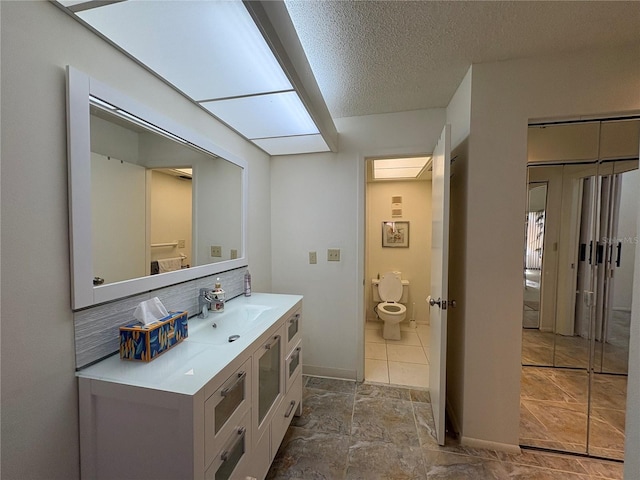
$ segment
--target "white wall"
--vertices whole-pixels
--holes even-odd
[[[259,232],[268,232],[270,223],[268,157],[107,44],[48,2],[4,2],[0,3],[2,78],[1,90],[2,130],[2,300],[1,391],[2,479],[73,479],[79,477],[76,380],[74,370],[73,321],[70,302],[65,95],[65,65],[69,64],[135,98],[220,144],[224,149],[248,160],[250,171],[250,226],[249,257],[256,291],[269,291],[271,279],[269,234],[260,236]]]
[[[305,371],[346,378],[362,378],[364,353],[358,351],[358,345],[363,346],[364,324],[364,220],[364,157],[391,154],[428,153],[432,151],[444,124],[445,114],[443,108],[372,116],[337,119],[336,124],[339,134],[339,153],[272,157],[271,164],[272,194],[271,200],[272,224],[272,284],[275,292],[304,294],[304,319],[302,332],[305,345]],[[326,250],[333,247],[341,249],[341,262],[326,262]],[[308,263],[308,251],[317,251],[318,262],[315,266]]]
[[[461,416],[463,441],[473,444],[475,440],[513,446],[518,444],[522,290],[521,286],[523,237],[522,218],[526,203],[527,122],[532,118],[563,117],[640,109],[640,49],[636,45],[628,48],[592,51],[567,56],[539,59],[526,59],[474,65],[472,81],[471,132],[469,139],[465,296],[464,397]]]
[[[635,293],[632,304],[631,324],[630,328],[629,373],[627,387],[627,410],[625,432],[625,456],[624,479],[631,479],[640,478],[640,367],[640,312],[640,297],[637,286],[640,285],[640,241],[636,245],[635,256],[634,279]],[[636,211],[636,238],[640,237],[640,207]],[[636,181],[635,190],[640,190],[640,181]]]
[[[192,234],[192,181],[184,179],[159,171],[151,171],[151,181],[149,209],[150,213],[150,244],[177,242],[181,240],[185,240],[185,248],[171,247],[155,247],[150,250],[151,261],[178,257],[182,252],[187,258],[182,261],[182,265],[194,265],[191,254]]]
[[[390,271],[401,271],[403,280],[409,280],[409,298],[407,304],[407,314],[405,322],[413,319],[420,323],[429,323],[429,310],[425,298],[430,294],[431,264],[431,180],[426,181],[406,181],[372,182],[367,184],[366,198],[367,220],[366,260],[365,273],[365,306],[367,319],[375,319],[376,315],[373,309],[376,304],[372,299],[371,279]],[[382,222],[391,220],[409,221],[409,248],[382,248]],[[401,218],[391,218],[391,196],[399,195],[403,197],[403,214]]]
[[[446,110],[446,122],[452,126],[452,135],[451,144],[452,152],[455,152],[462,144],[466,142],[470,134],[471,122],[471,99],[472,77],[473,67],[470,67],[451,100]],[[452,154],[452,159],[456,156]]]
[[[209,159],[205,162],[199,162],[196,167],[195,186],[197,190],[198,206],[195,213],[194,219],[196,227],[196,259],[198,265],[231,259],[231,250],[235,249],[239,254],[242,250],[241,238],[242,228],[241,216],[242,212],[242,198],[240,194],[242,190],[242,170],[237,166],[222,159]],[[222,257],[211,257],[211,246],[222,246]]]

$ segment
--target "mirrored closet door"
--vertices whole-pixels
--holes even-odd
[[[528,206],[525,219],[523,334],[520,441],[522,445],[616,459],[623,459],[628,350],[634,262],[637,239],[638,186],[640,182],[638,163],[640,119],[626,119],[613,122],[586,122],[575,124],[531,126],[529,131]]]

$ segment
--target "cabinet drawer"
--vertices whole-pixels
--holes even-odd
[[[215,455],[211,464],[205,473],[205,479],[210,480],[225,480],[235,478],[244,478],[243,472],[247,471],[250,467],[252,443],[251,439],[252,431],[250,423],[251,419],[251,414],[249,410],[239,423],[235,424],[228,436],[224,438],[221,449]]]
[[[249,359],[228,378],[205,402],[205,466],[209,465],[229,434],[249,409],[251,400],[251,359]]]
[[[290,352],[285,361],[285,392],[287,392],[291,389],[293,384],[297,377],[300,373],[302,369],[302,344],[301,340],[291,352]]]
[[[299,341],[301,337],[301,312],[302,311],[298,310],[288,318],[285,322],[285,328],[286,332],[285,336],[286,340],[286,352],[289,352]]]
[[[297,375],[292,385],[290,390],[280,404],[278,410],[274,416],[272,421],[271,434],[272,432],[271,461],[274,457],[294,416],[301,411],[302,389],[302,375]]]

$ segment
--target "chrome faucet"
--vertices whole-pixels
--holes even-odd
[[[212,290],[205,288],[201,288],[199,292],[198,301],[198,311],[200,312],[198,316],[200,318],[207,318],[209,313],[209,309],[211,308],[212,296],[211,298]]]

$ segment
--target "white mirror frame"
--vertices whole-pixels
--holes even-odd
[[[72,309],[75,310],[160,288],[242,267],[248,266],[247,243],[248,179],[247,162],[226,151],[203,136],[181,125],[110,87],[92,78],[72,67],[67,66],[67,131],[68,153],[69,207],[71,285]],[[144,277],[94,287],[91,221],[90,95],[107,102],[185,140],[196,147],[222,158],[242,168],[242,224],[241,257],[235,259]]]

